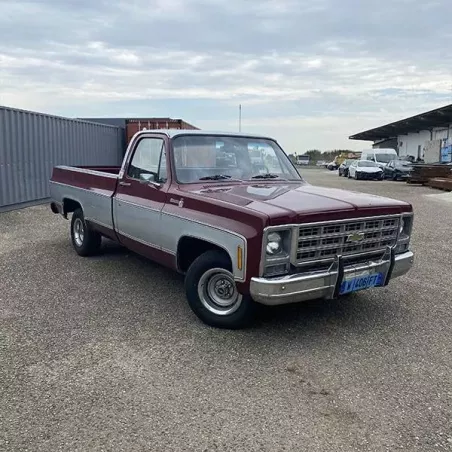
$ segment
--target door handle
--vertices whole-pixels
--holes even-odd
[[[131,186],[131,183],[122,181],[121,182],[120,180],[119,185],[124,186]]]

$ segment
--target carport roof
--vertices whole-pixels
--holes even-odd
[[[447,126],[452,123],[452,104],[398,121],[384,125],[383,126],[358,133],[349,137],[351,139],[356,140],[375,141],[383,139],[394,138],[401,135],[422,130],[428,130],[436,127]]]

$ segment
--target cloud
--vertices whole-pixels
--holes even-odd
[[[363,3],[352,0],[269,0],[265,1],[213,0],[97,1],[17,0],[13,3],[0,2],[0,103],[71,116],[95,115],[165,116],[171,104],[171,115],[205,127],[211,126],[217,129],[235,128],[238,103],[243,105],[244,126],[259,132],[272,133],[292,151],[296,148],[318,148],[361,147],[362,143],[351,142],[346,138],[353,133],[448,103],[452,99],[451,62],[452,50],[446,45],[451,33],[448,29],[448,18],[452,12],[452,4],[446,0],[419,3],[411,0],[369,0]]]

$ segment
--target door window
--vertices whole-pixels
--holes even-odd
[[[164,144],[164,140],[159,138],[144,138],[139,141],[134,153],[128,169],[127,175],[132,178],[142,180],[148,180],[158,182],[165,182],[167,177],[166,158]]]

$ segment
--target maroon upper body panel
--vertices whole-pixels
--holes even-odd
[[[174,195],[184,198],[184,215],[190,216],[199,221],[204,221],[215,226],[231,229],[249,238],[253,237],[266,226],[345,219],[356,217],[396,214],[413,210],[410,204],[389,198],[345,190],[320,187],[311,185],[303,181],[272,181],[207,182],[192,184],[179,184],[173,181],[168,188],[168,197]],[[53,169],[52,181],[113,195],[116,189],[117,177],[120,167],[57,167]],[[168,204],[169,211],[174,208]]]
[[[104,167],[101,171],[100,167],[91,168],[75,167],[68,167],[60,166],[53,169],[51,181],[97,192],[107,195],[112,196],[116,189],[117,181],[117,174],[120,168]]]

